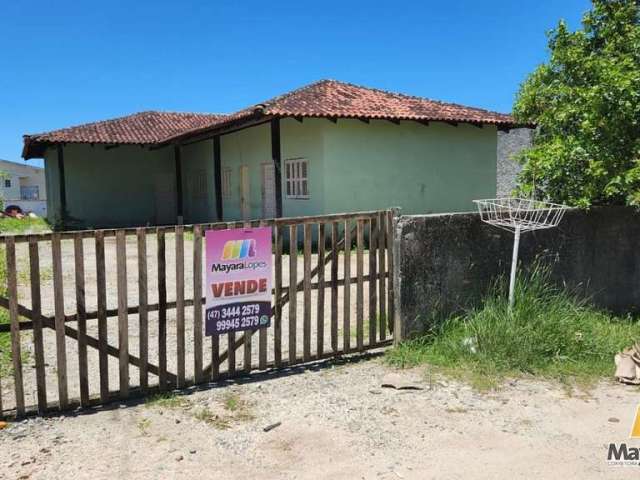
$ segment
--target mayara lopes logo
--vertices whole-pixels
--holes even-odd
[[[640,466],[640,446],[630,446],[625,442],[617,444],[613,443],[608,444],[607,460],[610,465]],[[636,408],[636,412],[631,427],[630,438],[640,440],[640,405]]]
[[[255,239],[245,239],[243,240],[230,240],[225,243],[222,252],[221,261],[240,260],[256,257],[256,243]]]

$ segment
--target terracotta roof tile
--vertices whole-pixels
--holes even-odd
[[[229,115],[210,126],[196,128],[191,131],[178,134],[170,140],[180,139],[226,126],[249,118],[261,116],[351,118],[400,120],[467,122],[477,124],[492,124],[508,127],[517,125],[512,115],[477,108],[442,102],[429,99],[360,86],[334,80],[321,80]]]
[[[479,124],[493,124],[507,127],[518,126],[511,115],[377,89],[331,80],[321,80],[229,115],[188,113],[177,113],[148,111],[110,120],[86,124],[45,133],[24,136],[23,158],[31,158],[41,155],[48,144],[59,143],[162,144],[187,138],[255,118],[268,117],[319,117],[464,122]]]
[[[180,133],[212,125],[225,116],[218,114],[208,114],[147,111],[118,118],[85,124],[38,134],[24,135],[25,147],[23,154],[26,158],[31,158],[28,147],[40,144],[67,143],[136,144],[157,144]]]
[[[271,100],[264,103],[264,113],[283,116],[305,116],[342,117],[407,120],[412,119],[440,121],[451,121],[499,124],[511,124],[515,121],[510,115],[449,103],[377,89],[359,86],[333,80],[323,80]]]

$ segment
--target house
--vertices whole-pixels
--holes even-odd
[[[306,215],[400,207],[407,213],[462,211],[472,208],[471,200],[496,195],[497,131],[518,127],[510,115],[329,80],[322,80],[231,114],[206,114],[149,112],[32,135],[24,135],[23,157],[45,159],[49,212],[87,227],[207,222]]]
[[[17,206],[25,213],[32,212],[40,216],[46,216],[47,212],[47,201],[45,181],[45,172],[43,168],[25,164],[4,160],[0,160],[0,197],[5,208],[9,206]]]

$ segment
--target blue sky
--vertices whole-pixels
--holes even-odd
[[[589,0],[478,0],[394,2],[327,0],[319,2],[291,1],[171,1],[153,0],[93,2],[47,1],[3,2],[0,12],[0,158],[19,161],[23,135],[148,110],[230,112],[319,79],[328,78],[501,111],[510,112],[515,93],[525,76],[548,57],[545,33],[563,17],[573,29],[590,4]]]

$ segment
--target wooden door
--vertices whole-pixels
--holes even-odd
[[[245,220],[250,220],[250,189],[249,174],[249,170],[248,166],[244,165],[240,167],[240,203],[242,219]]]
[[[275,170],[273,162],[262,164],[262,218],[276,218],[276,206],[275,183]]]

